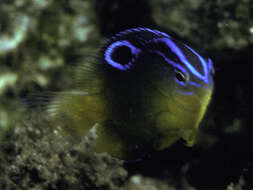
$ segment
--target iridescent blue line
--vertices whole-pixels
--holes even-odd
[[[184,95],[190,95],[188,96],[195,94],[191,91],[185,92],[178,90],[177,91],[178,93]]]
[[[215,74],[215,72],[212,60],[209,58],[208,59],[208,66],[210,71],[214,74]]]
[[[207,62],[194,50],[190,47],[188,45],[184,44],[187,48],[191,50],[198,58],[200,61],[202,65],[202,67],[204,71],[204,77],[203,75],[204,79],[203,79],[207,84],[208,82],[208,73]]]
[[[170,37],[165,33],[157,30],[154,30],[147,28],[138,27],[138,28],[129,29],[119,33],[114,36],[116,37],[113,37],[113,38],[128,34],[132,33],[133,32],[144,32],[146,31],[154,34],[154,35],[166,37]]]
[[[131,43],[125,40],[123,41],[117,41],[110,45],[107,49],[105,53],[105,59],[107,62],[107,63],[116,68],[122,70],[126,70],[130,69],[135,58],[139,54],[141,50],[132,45]],[[122,46],[126,46],[130,48],[132,54],[134,55],[130,62],[126,63],[128,64],[123,65],[114,61],[111,56],[115,48],[119,47]]]
[[[181,71],[186,75],[188,74],[186,73],[188,73],[186,69],[180,65],[169,59],[162,53],[159,51],[154,51],[154,52],[162,57],[164,58],[162,59],[166,59],[164,60],[173,66],[177,68]],[[186,86],[186,83],[185,83],[178,81],[179,84],[183,86]]]
[[[179,48],[170,38],[160,38],[155,40],[157,41],[161,41],[165,43],[172,51],[173,52],[177,55],[181,62],[185,64],[188,69],[197,77],[201,79],[205,82],[208,83],[208,77],[207,72],[206,63],[202,57],[200,56],[193,50],[187,46],[185,47],[187,47],[200,59],[201,63],[204,68],[204,75],[203,75],[196,70],[188,61],[185,56]]]
[[[188,83],[193,86],[200,87],[201,87],[201,85],[195,82],[191,81]]]

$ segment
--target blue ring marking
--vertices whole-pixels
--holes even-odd
[[[208,83],[208,77],[206,67],[206,63],[202,57],[198,55],[195,51],[190,48],[189,49],[196,55],[197,55],[201,62],[202,66],[204,66],[204,74],[206,75],[203,75],[196,70],[188,61],[182,52],[171,39],[171,37],[167,38],[162,38],[154,40],[155,41],[157,42],[160,41],[164,42],[172,51],[173,52],[177,55],[181,62],[185,64],[188,69],[197,77],[201,79],[205,82]]]
[[[123,41],[117,41],[109,46],[105,52],[105,59],[107,62],[107,63],[116,68],[122,70],[127,70],[131,68],[132,64],[137,56],[137,55],[142,51],[131,44],[131,43],[125,40]],[[119,47],[121,46],[126,46],[130,48],[132,55],[134,55],[134,56],[128,64],[122,65],[121,64],[116,62],[112,60],[111,56],[115,48]]]

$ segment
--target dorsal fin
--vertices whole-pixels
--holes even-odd
[[[75,87],[78,91],[79,90],[91,93],[97,93],[101,90],[101,86],[102,78],[101,74],[98,68],[99,64],[96,57],[92,57],[88,59],[87,59],[85,63],[80,65],[81,66],[76,67],[75,83]]]

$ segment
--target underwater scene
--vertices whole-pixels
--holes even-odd
[[[0,190],[253,190],[253,132],[251,120],[253,113],[252,67],[253,61],[253,2],[249,0],[193,0],[64,0],[1,0],[0,5]]]

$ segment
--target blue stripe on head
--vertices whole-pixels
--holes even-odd
[[[187,59],[183,53],[180,49],[171,39],[171,37],[167,38],[160,38],[155,41],[160,41],[165,43],[171,50],[172,52],[176,54],[179,59],[190,71],[193,74],[200,79],[207,83],[208,83],[208,73],[207,64],[205,60],[191,48],[188,46],[184,44],[189,50],[197,56],[200,61],[202,66],[204,69],[204,75],[197,71]]]
[[[192,91],[186,92],[182,92],[184,91],[177,90],[178,93],[183,95],[187,95],[190,96],[194,94]]]
[[[212,75],[213,74],[214,76],[215,72],[215,71],[212,60],[209,58],[208,59],[208,68]]]
[[[196,68],[188,59],[183,50],[174,42],[172,37],[165,33],[161,32],[157,30],[151,30],[153,29],[138,27],[140,28],[135,28],[126,30],[117,34],[107,42],[110,43],[115,40],[116,41],[111,44],[107,48],[105,52],[105,59],[108,64],[120,70],[126,70],[130,69],[133,65],[133,63],[138,55],[142,50],[136,47],[127,40],[123,39],[128,36],[126,35],[137,34],[133,36],[138,39],[139,39],[138,43],[142,46],[155,42],[155,43],[160,42],[164,43],[178,58],[184,67],[168,58],[166,55],[159,51],[152,51],[163,57],[166,61],[186,74],[188,73],[185,67],[195,76],[204,82],[209,84],[209,73],[214,72],[211,59],[207,61],[194,50],[187,45],[183,43],[182,44],[186,48],[198,59],[200,63],[203,70],[203,73]],[[122,46],[126,46],[130,49],[132,56],[131,60],[126,64],[122,64],[114,60],[113,60],[112,56],[114,52],[115,48],[121,47]],[[148,40],[142,36],[144,32],[150,33],[155,36],[148,36]],[[200,85],[194,82],[189,84],[194,86],[198,86]]]
[[[208,82],[208,70],[207,63],[203,58],[203,57],[199,55],[196,51],[189,47],[188,45],[184,44],[184,45],[196,55],[200,61],[203,69],[204,71],[204,77],[203,75],[204,79],[203,79],[207,84]]]
[[[117,41],[113,43],[109,46],[105,52],[105,59],[109,65],[110,65],[118,69],[123,70],[127,70],[131,68],[132,64],[137,56],[140,52],[141,50],[132,45],[131,43],[126,40],[122,41]],[[112,55],[116,47],[126,46],[131,49],[131,53],[133,56],[131,60],[131,61],[124,65],[120,64],[121,63],[116,62],[112,59]]]
[[[190,80],[189,84],[196,87],[200,87],[201,85],[195,82],[191,81]]]
[[[186,75],[187,75],[187,72],[185,68],[171,60],[167,58],[164,54],[159,51],[154,51],[154,52],[162,57],[163,57],[164,60],[176,68],[180,70]],[[180,85],[185,86],[186,86],[186,84],[182,82],[179,82]]]
[[[137,27],[139,28],[134,28],[123,31],[117,34],[113,37],[111,38],[114,39],[118,37],[120,37],[124,35],[130,34],[134,32],[140,33],[143,32],[149,32],[157,36],[164,37],[168,38],[169,37],[166,33],[158,31],[159,30],[154,30],[147,28]]]

